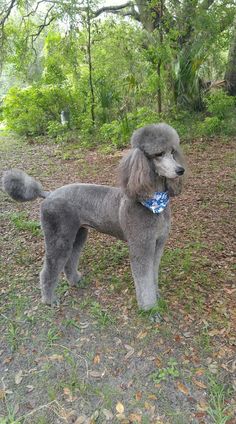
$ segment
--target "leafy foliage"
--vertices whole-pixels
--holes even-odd
[[[0,25],[0,40],[2,35],[4,74],[0,95],[3,99],[1,117],[10,129],[25,135],[48,135],[60,141],[67,141],[69,137],[68,129],[62,126],[60,120],[61,111],[67,109],[70,113],[69,130],[76,130],[83,143],[105,143],[119,148],[125,145],[133,129],[149,123],[164,120],[175,126],[182,136],[196,130],[200,134],[222,133],[225,128],[229,134],[234,126],[233,110],[235,106],[234,101],[221,91],[205,96],[205,90],[210,80],[224,77],[230,40],[232,36],[234,12],[232,6],[223,1],[160,2],[160,7],[165,6],[160,14],[154,2],[137,2],[137,10],[129,9],[130,19],[115,18],[95,19],[101,12],[97,8],[96,0],[79,4],[72,2],[70,9],[62,2],[51,2],[41,9],[41,2],[37,3],[35,13],[30,13],[34,3],[14,1],[17,6],[14,18],[12,14]],[[142,25],[136,23],[133,19],[139,19]]]
[[[235,99],[227,95],[224,91],[219,90],[207,96],[205,101],[206,103],[207,111],[212,115],[206,117],[203,122],[199,124],[198,129],[201,135],[206,135],[211,136],[215,134],[224,134],[224,133],[229,135],[234,134],[235,128]]]

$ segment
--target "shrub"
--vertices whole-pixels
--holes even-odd
[[[223,90],[219,90],[212,93],[206,97],[205,101],[207,108],[207,112],[211,114],[211,116],[207,116],[204,121],[199,123],[197,127],[197,132],[201,135],[212,136],[215,134],[227,135],[231,135],[235,133],[235,98],[228,96]]]
[[[221,90],[217,90],[209,95],[205,100],[207,106],[207,110],[214,116],[219,117],[217,118],[222,119],[229,115],[232,111],[234,107],[235,103],[235,98],[231,97]]]
[[[21,135],[37,135],[46,134],[51,121],[53,121],[59,125],[60,119],[60,112],[68,104],[69,100],[68,90],[61,87],[49,86],[32,86],[25,88],[12,87],[8,92],[3,103],[3,115],[9,129],[13,130]]]
[[[47,133],[50,137],[54,138],[59,136],[60,135],[64,134],[67,130],[67,127],[62,125],[61,123],[54,121],[49,121],[47,127]]]
[[[134,130],[143,126],[150,124],[157,123],[158,121],[158,115],[153,111],[147,107],[139,108],[139,109],[133,113],[128,113],[123,117],[110,123],[103,124],[99,131],[100,139],[101,143],[109,143],[117,148],[125,147],[127,144]]]
[[[204,121],[203,122],[199,124],[199,131],[200,135],[203,135],[212,136],[212,135],[220,133],[220,132],[222,128],[222,123],[220,119],[216,116],[212,117],[206,117]]]

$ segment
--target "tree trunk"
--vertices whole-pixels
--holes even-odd
[[[88,54],[89,72],[89,81],[91,97],[91,116],[93,127],[95,124],[95,98],[94,94],[93,77],[92,61],[91,48],[91,24],[90,7],[89,0],[87,2],[87,19],[88,35],[88,39],[87,50]]]
[[[228,61],[225,76],[225,78],[227,86],[227,90],[230,95],[235,96],[236,96],[236,16],[234,20],[232,39],[231,42],[229,49],[228,57]]]
[[[161,56],[158,60],[157,70],[158,78],[159,82],[158,80],[159,87],[158,85],[158,113],[161,114],[162,110],[162,98],[161,79],[161,71],[162,59]],[[160,45],[162,48],[163,44],[163,31],[162,24],[164,5],[164,0],[160,0],[160,18],[159,35]],[[162,56],[162,51],[161,54]]]

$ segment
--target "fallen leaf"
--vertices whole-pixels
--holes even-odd
[[[202,369],[198,369],[195,373],[195,375],[199,376],[203,375],[205,371]]]
[[[142,397],[142,393],[143,392],[139,391],[137,393],[136,391],[135,398],[137,401],[140,401]]]
[[[73,396],[71,390],[67,387],[63,388],[63,390],[64,394],[68,397],[67,400],[69,402],[71,402],[77,399],[76,396]]]
[[[97,410],[96,409],[90,418],[92,423],[94,422],[95,423],[96,422],[98,417],[99,417],[99,411]]]
[[[145,409],[150,410],[153,408],[153,405],[146,401],[145,401],[144,405]]]
[[[183,334],[185,338],[191,338],[192,336],[191,332],[184,332]]]
[[[180,334],[179,336],[178,333],[175,337],[175,341],[178,342],[182,341],[181,340]]]
[[[113,415],[112,412],[106,409],[103,409],[102,412],[106,419],[107,420],[111,420],[113,419]]]
[[[206,415],[206,413],[204,412],[198,412],[194,414],[195,417],[200,419],[205,417]]]
[[[20,384],[23,378],[23,372],[21,369],[19,372],[15,374],[15,382],[18,386]]]
[[[159,369],[162,365],[162,360],[158,357],[156,357],[155,362],[156,365]]]
[[[180,391],[184,394],[188,396],[189,394],[189,390],[185,385],[180,382],[177,382],[177,387],[179,391]]]
[[[125,354],[125,359],[127,359],[133,355],[135,350],[134,349],[133,347],[126,345],[125,346],[125,347],[128,351],[126,355]]]
[[[5,358],[3,362],[3,364],[8,364],[12,361],[13,357],[11,356],[9,356]]]
[[[121,424],[128,424],[128,420],[127,422],[126,418],[124,414],[116,414],[116,418],[120,421],[123,423]]]
[[[192,380],[195,385],[200,388],[204,389],[208,388],[207,387],[204,383],[193,378]]]
[[[99,364],[101,360],[100,355],[98,354],[96,354],[93,359],[93,363],[95,364]]]
[[[76,420],[74,424],[82,424],[86,422],[87,418],[84,416],[79,416]]]
[[[213,337],[220,334],[220,331],[216,329],[215,329],[208,331],[209,336],[212,337]]]
[[[122,403],[120,402],[118,402],[116,406],[116,410],[119,414],[123,414],[124,412],[124,407]]]
[[[142,421],[142,416],[138,414],[134,413],[132,413],[131,415],[130,413],[129,420],[131,423],[141,423]]]
[[[60,362],[64,360],[64,359],[63,355],[55,354],[52,355],[48,357],[50,358],[47,358],[53,361],[58,361]]]
[[[27,392],[29,393],[34,390],[35,387],[32,385],[27,385],[26,388],[27,388]]]
[[[142,339],[147,336],[147,331],[141,331],[137,336],[138,339]]]
[[[148,399],[153,400],[157,400],[157,396],[153,394],[149,394],[148,397]]]
[[[63,390],[64,394],[68,396],[72,395],[71,394],[71,390],[67,387],[64,387]]]
[[[200,401],[197,405],[197,409],[200,411],[207,411],[208,409],[208,405],[204,400],[200,400]]]
[[[6,394],[5,390],[0,390],[0,400],[3,400],[5,398]]]
[[[95,371],[90,371],[90,376],[94,378],[102,378],[103,374],[101,372]]]
[[[236,290],[236,288],[231,289],[225,288],[223,289],[229,294],[231,294],[235,292]]]

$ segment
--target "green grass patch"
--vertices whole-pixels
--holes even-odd
[[[226,404],[226,400],[231,394],[231,390],[218,380],[215,377],[211,376],[209,380],[209,404],[208,413],[212,419],[214,424],[226,424],[232,417],[230,406]]]
[[[169,360],[166,367],[161,368],[155,371],[151,374],[151,378],[152,380],[155,384],[159,384],[168,380],[170,377],[175,378],[179,377],[180,373],[178,369],[178,365],[176,360],[172,358],[172,359]]]
[[[32,235],[37,236],[42,235],[42,233],[39,221],[29,220],[26,212],[17,212],[9,215],[10,220],[19,231],[29,231]]]
[[[113,324],[116,322],[115,317],[111,316],[107,311],[103,310],[101,306],[98,302],[94,301],[95,302],[92,302],[90,309],[91,314],[96,320],[101,327],[102,327]]]

